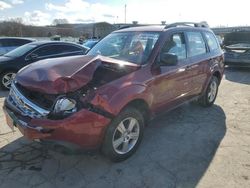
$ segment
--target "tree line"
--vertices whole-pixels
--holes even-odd
[[[52,25],[48,26],[41,26],[25,25],[20,17],[15,19],[13,19],[5,21],[0,22],[0,36],[22,37],[50,37],[54,35],[59,35],[63,37],[67,37],[69,36],[74,37],[78,37],[81,35],[80,31],[76,30],[73,26],[67,23],[69,22],[65,19],[57,19],[53,20]]]

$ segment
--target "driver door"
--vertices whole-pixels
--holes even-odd
[[[187,57],[187,48],[184,33],[174,33],[169,37],[160,51],[158,57],[158,61],[154,62],[160,65],[156,65],[157,69],[154,73],[154,80],[152,86],[152,91],[154,98],[153,105],[156,112],[160,112],[165,109],[170,109],[176,106],[186,100],[189,96],[192,80],[191,81],[192,76],[186,71],[186,66],[188,65],[189,61]],[[162,53],[172,54],[177,56],[177,64],[173,65],[163,64],[160,59]]]

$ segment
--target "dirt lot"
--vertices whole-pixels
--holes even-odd
[[[2,110],[0,112],[0,188],[25,187],[25,188],[34,187],[72,187],[96,187],[120,187],[184,187],[250,187],[250,70],[238,69],[226,69],[225,76],[220,87],[219,94],[214,106],[206,109],[194,104],[187,104],[152,121],[146,129],[144,139],[138,152],[128,160],[124,162],[115,164],[110,162],[98,154],[65,155],[55,152],[47,150],[39,144],[25,140],[20,134],[17,129],[13,134],[6,125]],[[6,93],[0,91],[0,100],[1,106]]]

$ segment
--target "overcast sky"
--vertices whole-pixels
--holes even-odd
[[[239,0],[235,1],[225,0],[118,0],[104,0],[100,1],[96,0],[0,0],[0,20],[21,17],[26,24],[41,25],[50,25],[55,18],[67,19],[71,23],[84,23],[104,21],[111,23],[123,23],[125,20],[124,8],[127,4],[127,23],[131,23],[133,21],[146,24],[157,24],[164,20],[168,23],[179,21],[207,21],[210,26],[227,26],[250,25],[250,12],[249,10],[250,0]]]

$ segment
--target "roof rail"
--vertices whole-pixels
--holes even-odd
[[[177,23],[173,23],[165,26],[165,30],[166,29],[174,27],[183,26],[187,26],[200,27],[209,28],[209,25],[205,22],[198,22],[200,23],[192,22],[175,22]]]
[[[129,25],[125,26],[122,26],[116,30],[118,30],[125,29],[133,27],[136,27],[134,26]]]

